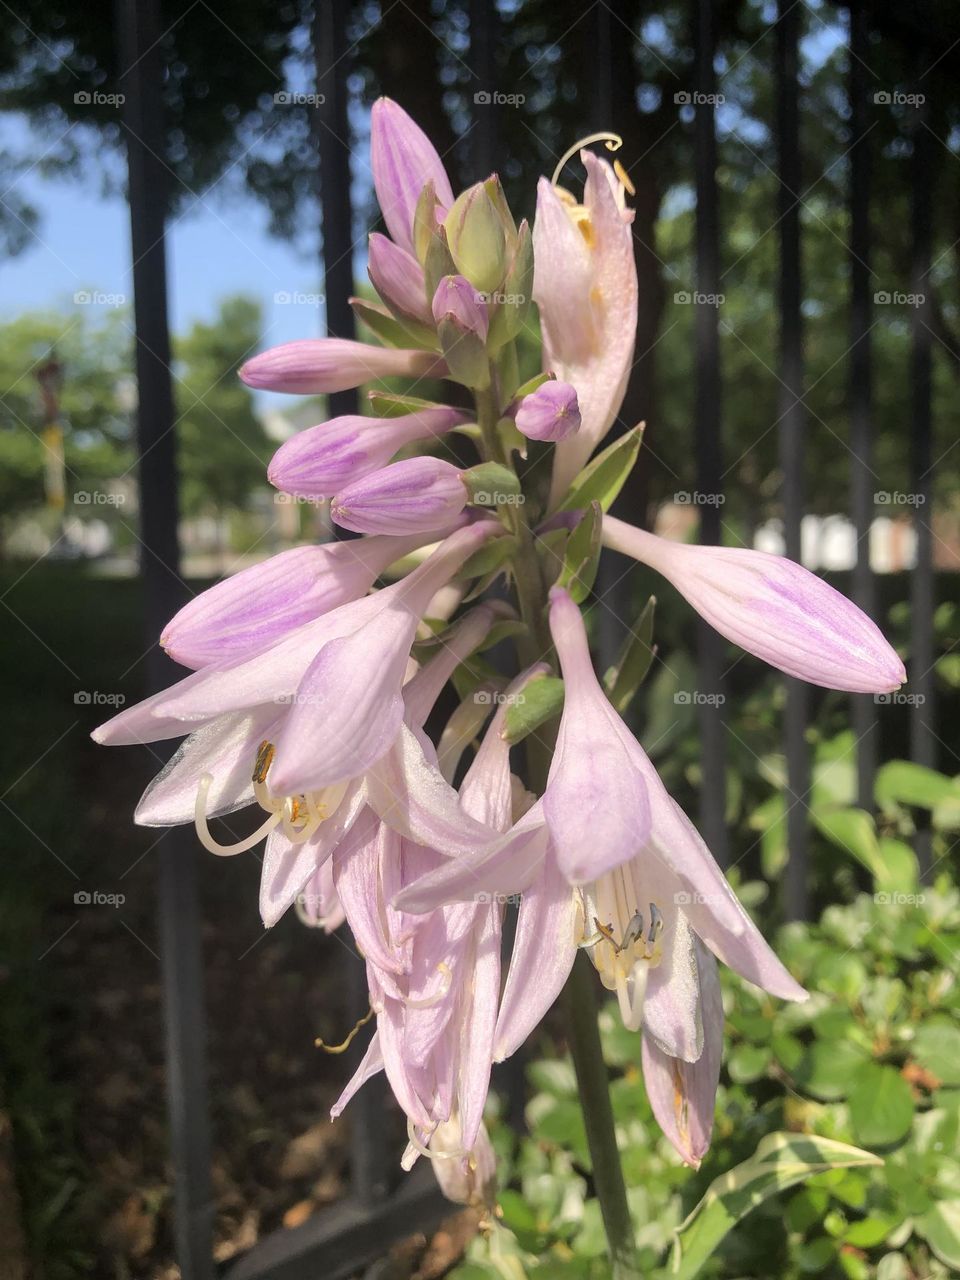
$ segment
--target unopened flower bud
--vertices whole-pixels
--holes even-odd
[[[532,393],[524,397],[517,408],[515,419],[518,430],[528,438],[540,441],[556,441],[563,440],[577,431],[582,423],[576,389],[568,383],[551,380],[544,383]]]
[[[457,198],[445,219],[445,226],[450,252],[458,270],[478,289],[486,293],[494,292],[502,282],[508,266],[508,255],[503,221],[497,207],[483,183],[479,183],[464,192]]]
[[[465,329],[477,335],[482,342],[486,341],[489,324],[486,302],[475,286],[462,275],[447,275],[441,279],[434,295],[432,306],[433,316],[438,325],[445,317],[452,317]]]
[[[347,486],[336,495],[331,504],[331,517],[338,525],[359,533],[400,535],[420,532],[424,533],[447,528],[454,524],[467,502],[468,494],[457,467],[441,459],[425,456],[398,462],[375,472]]]

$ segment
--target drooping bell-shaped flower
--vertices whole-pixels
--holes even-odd
[[[441,211],[445,212],[453,203],[453,194],[443,163],[426,135],[404,110],[389,98],[381,97],[374,103],[371,114],[371,166],[376,194],[387,227],[394,243],[413,254],[413,225],[417,204],[426,182],[432,182]]]
[[[581,417],[576,389],[567,383],[551,379],[523,398],[515,411],[515,419],[518,430],[525,436],[534,440],[555,442],[563,440],[574,434],[580,429]]]
[[[449,527],[459,517],[467,503],[468,494],[460,468],[442,459],[425,456],[397,462],[363,477],[341,489],[331,502],[331,518],[339,525],[359,533],[399,535],[423,534]]]
[[[365,382],[396,376],[409,378],[442,377],[447,371],[443,361],[430,351],[395,349],[339,338],[293,340],[254,356],[241,367],[239,375],[246,384],[257,389],[305,395],[332,393],[356,387]]]
[[[907,678],[903,663],[871,619],[824,580],[785,557],[747,549],[676,543],[641,530],[607,515],[603,522],[603,543],[646,564],[664,575],[699,613],[726,638],[788,674],[824,687],[859,692],[884,692],[897,689]]]
[[[581,416],[580,430],[557,447],[550,501],[555,505],[563,496],[571,482],[618,416],[632,364],[637,320],[637,278],[632,239],[632,213],[624,208],[623,187],[608,163],[584,149],[580,154],[587,171],[582,203],[544,178],[540,180],[533,236],[535,264],[533,293],[539,310],[544,342],[544,367],[576,388]]]
[[[457,410],[439,406],[397,417],[384,419],[355,415],[347,415],[297,433],[279,447],[268,468],[268,480],[283,492],[314,498],[330,498],[341,489],[386,466],[399,450],[412,443],[439,437],[467,418]]]
[[[197,595],[165,626],[160,643],[170,656],[181,665],[197,669],[254,654],[305,623],[365,594],[384,570],[423,543],[421,535],[402,540],[387,537],[361,539],[294,548],[241,571]]]

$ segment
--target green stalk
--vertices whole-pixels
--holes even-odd
[[[579,954],[563,993],[568,1032],[593,1169],[593,1176],[609,1250],[612,1280],[641,1280],[614,1124],[607,1069],[603,1059],[591,967],[586,957]],[[506,507],[506,521],[521,543],[512,565],[520,613],[527,631],[517,639],[518,656],[524,667],[551,657],[552,646],[546,621],[546,594],[533,536],[522,505]],[[501,414],[494,379],[489,390],[475,393],[478,420],[483,440],[485,460],[512,465],[502,446],[496,428]],[[547,725],[539,734],[532,734],[525,740],[530,786],[540,795],[545,787],[551,756],[551,734]]]

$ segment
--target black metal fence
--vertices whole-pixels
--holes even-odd
[[[135,286],[142,538],[149,641],[180,604],[177,503],[165,266],[163,134],[159,0],[118,0],[121,39]],[[204,1280],[213,1274],[211,1146],[204,1045],[205,1025],[195,851],[191,837],[172,831],[159,846],[159,868],[171,1148],[176,1177],[177,1253],[185,1280]],[[367,1087],[353,1104],[351,1199],[302,1226],[267,1238],[227,1271],[235,1279],[349,1276],[383,1253],[391,1240],[438,1219],[443,1205],[426,1169],[389,1191],[377,1096]],[[803,458],[806,426],[801,215],[805,179],[800,141],[802,102],[798,71],[802,8],[796,0],[779,0],[770,65],[776,92],[779,366],[770,374],[778,383],[782,507],[787,555],[800,560],[800,528],[805,506]],[[932,357],[932,219],[938,150],[921,107],[913,133],[912,291],[928,299],[912,313],[912,484],[926,505],[914,508],[918,563],[913,573],[910,671],[913,693],[910,751],[915,762],[935,766],[937,740],[934,689],[931,379]],[[849,191],[850,331],[849,351],[850,501],[859,550],[853,581],[854,598],[867,613],[875,612],[875,591],[867,547],[873,513],[872,420],[871,138],[868,117],[870,5],[849,9]],[[314,24],[317,84],[325,102],[314,114],[329,332],[352,337],[353,246],[344,5],[319,3]],[[690,16],[695,39],[696,288],[702,294],[719,294],[723,231],[717,211],[716,9],[711,0],[694,0]],[[802,919],[809,909],[808,808],[811,769],[806,733],[810,711],[806,687],[789,680],[784,719],[789,855],[782,899],[787,916]],[[697,483],[703,493],[724,493],[721,321],[715,308],[699,307],[695,318]],[[724,814],[726,728],[713,706],[704,705],[699,725],[703,750],[700,822],[705,836],[723,865],[729,857]],[[617,44],[628,38],[612,8],[599,2],[589,11],[590,45],[598,54],[593,102],[584,105],[584,118],[609,127],[610,77],[603,74]],[[868,696],[850,698],[857,745],[859,802],[869,809],[877,757],[877,707]],[[497,13],[492,0],[470,0],[472,75],[480,87],[493,83]],[[478,175],[496,165],[496,105],[477,112],[469,143]],[[723,688],[723,645],[705,625],[697,633],[701,688],[717,695]],[[721,541],[720,506],[701,507],[700,537],[707,543]],[[917,850],[924,875],[931,871],[930,833],[920,832]],[[173,674],[156,648],[152,684],[159,688]],[[330,397],[333,413],[354,410],[353,392]],[[930,61],[917,50],[917,77]]]

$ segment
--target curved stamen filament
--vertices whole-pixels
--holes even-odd
[[[575,142],[563,155],[555,168],[551,181],[551,185],[556,186],[563,169],[569,160],[583,148],[593,143],[602,141],[609,152],[616,152],[623,144],[622,136],[606,131],[601,131],[589,135]]]
[[[316,1047],[331,1055],[341,1054],[347,1050],[362,1027],[368,1023],[374,1016],[374,1008],[370,1007],[366,1015],[358,1021],[345,1039],[338,1045],[327,1044],[322,1038],[317,1037],[314,1042]]]
[[[409,1143],[418,1153],[431,1160],[440,1159],[461,1159],[468,1158],[471,1153],[461,1147],[451,1149],[433,1150],[418,1137],[413,1119],[407,1118],[407,1128]],[[433,1135],[432,1132],[428,1141]]]
[[[239,854],[252,848],[274,829],[282,819],[282,813],[273,813],[251,835],[231,845],[223,845],[214,838],[209,829],[206,814],[208,794],[213,781],[212,774],[203,774],[199,782],[195,806],[195,825],[200,842],[208,851],[221,856]]]
[[[452,972],[449,966],[444,962],[440,962],[437,966],[437,970],[442,976],[441,989],[432,995],[421,999],[408,999],[404,1002],[408,1007],[417,1009],[431,1007],[441,1002],[449,992],[452,984]]]

